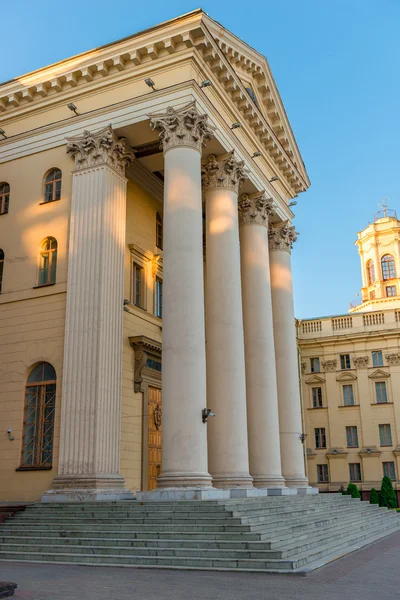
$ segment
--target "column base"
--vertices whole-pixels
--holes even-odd
[[[285,479],[281,476],[277,475],[277,476],[268,477],[253,475],[253,485],[258,488],[284,488],[286,487],[285,483]]]
[[[118,474],[113,475],[89,476],[60,475],[55,477],[53,481],[53,488],[42,495],[41,501],[45,503],[56,502],[82,502],[115,501],[133,499],[134,495],[130,490],[125,489],[124,484],[124,479]]]
[[[293,487],[300,488],[305,487],[303,488],[309,487],[309,483],[307,478],[303,476],[294,476],[290,477],[285,477],[285,483],[287,487]]]
[[[250,488],[250,490],[253,486],[253,478],[248,474],[242,474],[231,474],[213,475],[212,480],[213,486],[220,489]]]
[[[202,488],[208,489],[212,488],[212,480],[210,474],[205,472],[203,473],[195,473],[165,472],[157,478],[157,489],[161,488],[178,489],[204,489]]]
[[[157,488],[153,490],[136,492],[136,500],[140,502],[153,501],[173,501],[208,500],[221,500],[230,498],[230,490],[216,489],[212,487],[206,488],[186,487],[188,488],[180,487],[176,488]]]

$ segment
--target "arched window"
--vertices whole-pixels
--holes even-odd
[[[44,285],[56,283],[56,274],[57,252],[57,243],[56,239],[52,237],[48,237],[43,242],[41,246],[40,256],[39,279],[39,285]]]
[[[56,374],[52,365],[46,362],[41,362],[34,367],[28,375],[25,393],[25,405],[23,429],[23,437],[21,457],[21,468],[52,468],[54,422],[56,395]]]
[[[8,213],[9,204],[10,192],[10,187],[8,183],[4,182],[0,184],[0,214],[4,214]]]
[[[387,280],[392,278],[396,278],[396,271],[394,257],[388,254],[384,255],[381,259],[382,273],[383,280]]]
[[[2,290],[3,271],[4,267],[4,252],[1,248],[0,250],[0,294]]]
[[[368,284],[371,285],[375,280],[375,273],[374,264],[372,260],[369,260],[367,263],[366,268],[367,266]]]
[[[61,170],[57,169],[53,169],[45,176],[44,203],[50,202],[61,199],[61,191],[62,175]]]
[[[162,219],[159,213],[157,211],[156,218],[156,247],[162,250],[163,248],[163,224]]]

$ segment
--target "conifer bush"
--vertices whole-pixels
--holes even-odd
[[[349,483],[347,489],[347,495],[349,495],[353,498],[357,498],[359,499],[362,497],[361,496],[360,492],[357,486],[353,483]]]
[[[376,489],[375,488],[371,488],[370,493],[370,498],[369,500],[371,504],[379,504],[379,495]]]
[[[385,476],[382,480],[381,489],[379,496],[379,505],[382,507],[393,508],[397,508],[397,499],[396,492],[394,491],[392,482],[389,477]]]

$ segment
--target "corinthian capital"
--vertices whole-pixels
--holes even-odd
[[[248,177],[247,172],[242,161],[238,161],[234,158],[233,153],[231,153],[223,158],[218,158],[214,155],[209,155],[207,164],[202,167],[202,177],[203,187],[205,192],[217,188],[225,188],[234,191],[238,193],[241,184]]]
[[[208,114],[199,115],[196,109],[195,102],[193,102],[178,109],[168,107],[165,113],[156,114],[150,115],[150,127],[154,130],[160,131],[159,136],[162,150],[166,151],[171,148],[178,147],[188,147],[193,148],[201,152],[202,147],[213,137],[214,128],[208,122]]]
[[[85,130],[81,136],[72,137],[67,139],[67,154],[71,156],[75,159],[75,169],[84,169],[103,164],[107,164],[123,175],[125,172],[125,168],[131,163],[134,158],[134,153],[128,146],[126,138],[118,138],[110,125],[95,132]]]
[[[266,196],[265,191],[261,194],[254,194],[250,195],[246,194],[241,195],[238,203],[239,209],[239,225],[256,224],[263,225],[268,227],[269,218],[273,211],[273,202],[272,198]]]
[[[290,252],[292,248],[294,242],[296,241],[298,234],[293,226],[289,226],[287,222],[283,223],[278,226],[270,227],[269,232],[269,244],[270,250],[282,250]]]

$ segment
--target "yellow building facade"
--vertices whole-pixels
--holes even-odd
[[[271,490],[275,493],[309,489],[304,467],[290,260],[291,247],[296,238],[289,201],[309,186],[308,176],[266,59],[199,10],[125,39],[34,72],[0,85],[0,287],[0,416],[0,500],[8,501],[123,499],[138,491],[173,489],[197,497],[232,488]]]
[[[400,222],[394,212],[385,209],[375,216],[374,221],[358,234],[357,245],[360,257],[363,284],[360,304],[350,307],[350,314],[298,321],[297,327],[300,352],[302,397],[306,437],[308,474],[311,484],[319,486],[320,491],[335,491],[352,481],[358,485],[364,498],[368,498],[371,487],[379,490],[383,475],[390,477],[398,494],[400,489],[400,307],[399,274]]]

